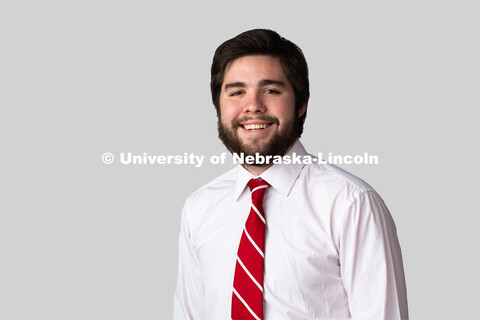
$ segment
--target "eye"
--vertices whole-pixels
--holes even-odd
[[[230,95],[231,96],[237,96],[243,94],[243,91],[233,91],[235,92],[231,92]]]
[[[278,90],[274,89],[267,89],[263,92],[270,94],[279,94],[280,92]]]

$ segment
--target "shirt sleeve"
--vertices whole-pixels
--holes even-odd
[[[203,298],[203,283],[201,277],[201,270],[199,261],[192,240],[192,233],[188,199],[184,206],[182,214],[179,241],[179,258],[177,283],[174,298],[174,311],[173,320],[199,319],[203,318],[203,308],[204,303]]]
[[[405,280],[401,252],[394,222],[384,202],[376,192],[368,191],[359,195],[357,199],[352,202],[344,216],[340,232],[340,246],[339,251],[342,276],[347,296],[352,319],[408,319],[408,312]]]

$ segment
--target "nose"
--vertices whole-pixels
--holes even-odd
[[[246,113],[262,113],[266,111],[266,107],[264,102],[261,96],[261,94],[257,93],[252,93],[249,97],[249,98],[246,102],[243,112]]]

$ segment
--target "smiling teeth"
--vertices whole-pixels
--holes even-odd
[[[247,130],[258,130],[265,129],[270,125],[266,124],[248,124],[243,127]]]

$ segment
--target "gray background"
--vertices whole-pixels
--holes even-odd
[[[379,155],[380,165],[351,165],[343,167],[369,182],[384,197],[396,222],[404,258],[411,318],[480,318],[479,298],[478,165],[478,118],[480,78],[480,2],[474,1],[234,2],[91,1],[1,1],[1,319],[170,319],[176,274],[179,221],[184,199],[197,188],[233,166],[204,164],[200,169],[187,165],[106,165],[101,162],[102,153],[197,154],[214,155],[225,151],[216,134],[216,116],[209,97],[209,69],[214,50],[222,42],[249,28],[262,27],[272,28],[301,46],[309,63],[312,93],[303,141],[310,153],[356,154],[366,152]]]

